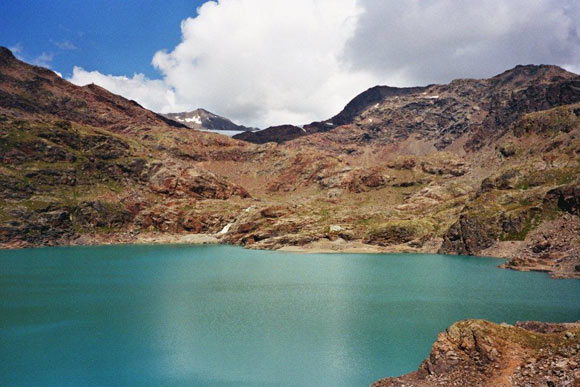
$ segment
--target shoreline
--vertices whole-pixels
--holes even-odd
[[[238,246],[246,249],[287,252],[302,254],[332,253],[377,254],[408,253],[413,254],[438,254],[439,240],[432,244],[426,243],[424,248],[411,247],[404,244],[385,246],[366,244],[359,240],[348,241],[341,238],[331,240],[323,238],[301,245],[278,245],[270,246],[257,243],[245,245],[229,243],[223,240],[220,234],[178,234],[156,233],[140,233],[138,234],[118,234],[113,237],[105,234],[83,235],[75,239],[56,240],[53,244],[40,245],[19,241],[0,244],[0,250],[12,250],[32,248],[76,246],[136,245],[159,245],[163,244],[172,245],[206,245],[210,244]],[[481,255],[481,257],[500,259],[508,259],[504,257]]]
[[[399,254],[403,253],[418,254],[438,254],[440,240],[432,240],[427,242],[420,248],[408,246],[403,244],[388,246],[370,245],[358,240],[349,241],[339,238],[332,240],[324,238],[302,245],[265,245],[258,243],[247,245],[236,245],[223,240],[220,234],[178,234],[156,233],[123,233],[112,235],[101,234],[89,235],[83,235],[75,239],[56,240],[53,244],[35,245],[26,242],[18,241],[0,244],[0,250],[65,246],[100,246],[123,245],[220,245],[239,246],[248,249],[276,251],[303,254]],[[513,253],[522,243],[500,242],[476,256],[501,260],[506,260],[497,267],[501,269],[525,272],[531,271],[545,273],[553,279],[580,279],[580,273],[555,271],[547,264],[530,265],[518,267],[509,263],[513,258]]]

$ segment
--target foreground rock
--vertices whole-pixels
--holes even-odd
[[[400,377],[383,379],[371,384],[375,387],[400,386],[578,386],[580,382],[580,323],[554,323],[528,322],[518,323],[514,326],[503,324],[499,325],[482,320],[464,320],[454,324],[439,334],[429,356],[421,365],[418,370]]]

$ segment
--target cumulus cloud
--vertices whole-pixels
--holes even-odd
[[[401,85],[420,85],[439,82],[447,82],[455,78],[470,77],[482,78],[494,75],[518,64],[557,64],[575,70],[580,63],[580,4],[575,0],[480,0],[476,2],[461,2],[450,0],[361,0],[365,12],[358,21],[356,32],[348,44],[345,56],[354,68],[371,72],[383,82]]]
[[[291,2],[283,0],[223,0],[218,3],[208,1],[198,10],[199,16],[185,20],[182,24],[183,41],[171,52],[158,52],[152,62],[162,73],[168,83],[174,87],[179,100],[199,101],[209,108],[241,121],[257,123],[307,122],[333,113],[345,104],[345,94],[352,95],[371,81],[365,75],[348,68],[342,63],[342,52],[346,42],[354,32],[359,9],[354,0],[295,0]]]
[[[134,74],[131,78],[124,76],[105,75],[97,71],[87,71],[80,67],[74,66],[71,78],[68,80],[78,85],[86,85],[92,83],[96,84],[110,91],[136,101],[142,105],[150,109],[161,112],[167,112],[183,110],[187,109],[187,105],[181,105],[176,101],[175,92],[162,80],[154,80],[148,79],[144,74]]]
[[[180,111],[203,107],[247,125],[264,126],[290,122],[298,124],[327,118],[335,114],[356,94],[376,84],[416,85],[447,81],[460,77],[488,77],[520,63],[555,63],[576,71],[580,63],[580,7],[575,0],[483,0],[476,2],[460,2],[448,0],[264,0],[222,0],[207,2],[200,7],[197,15],[181,22],[182,42],[171,50],[156,52],[151,63],[160,71],[162,80],[151,80],[138,73],[132,77],[107,75],[75,67],[71,80],[76,84],[96,83],[114,92],[136,100],[146,107],[159,112]]]
[[[375,81],[363,72],[358,72],[344,63],[342,55],[345,45],[354,32],[358,16],[362,10],[354,0],[295,0],[291,2],[284,0],[222,0],[218,2],[207,2],[198,9],[198,16],[182,21],[182,42],[170,52],[160,51],[154,55],[153,64],[162,74],[164,84],[179,103],[189,109],[203,107],[248,125],[263,126],[290,122],[305,123],[335,114],[354,95],[370,86]],[[130,86],[125,78],[104,77],[96,72],[87,73],[78,68],[72,78],[75,83],[94,82],[106,87],[102,82],[108,78],[112,80],[108,85],[111,91],[126,95],[132,86],[139,86],[133,77]],[[139,98],[136,92],[131,96],[151,109],[159,111],[180,110],[166,101]],[[144,80],[144,85],[151,86],[151,81]],[[146,98],[147,90],[143,87],[142,92]]]

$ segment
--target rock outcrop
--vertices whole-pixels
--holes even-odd
[[[545,203],[555,205],[561,210],[576,215],[580,215],[580,185],[576,184],[571,185],[563,186],[548,191],[545,199]]]
[[[404,386],[541,386],[577,386],[580,382],[580,323],[561,323],[524,322],[513,325],[504,324],[500,325],[481,320],[465,320],[454,324],[439,334],[429,356],[421,365],[417,371],[403,376],[382,379],[372,384],[373,387]]]
[[[547,221],[531,232],[525,242],[513,253],[511,257],[502,267],[521,271],[541,271],[549,273],[553,278],[575,278],[580,279],[580,217],[565,214],[553,220]]]

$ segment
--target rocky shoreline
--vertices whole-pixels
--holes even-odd
[[[127,244],[188,244],[192,245],[221,244],[241,245],[226,241],[223,234],[175,234],[155,232],[134,233],[128,232],[111,234],[84,234],[75,239],[67,240],[57,240],[52,243],[41,245],[36,245],[21,241],[17,241],[6,243],[0,243],[0,249],[14,249],[53,246],[81,246]],[[404,244],[386,246],[374,245],[365,243],[361,240],[346,240],[339,237],[331,239],[322,238],[302,245],[284,245],[266,246],[253,244],[242,246],[246,248],[264,250],[273,250],[296,253],[336,253],[377,254],[400,253],[433,254],[440,253],[441,239],[436,239],[425,242],[421,247],[415,247]],[[562,265],[562,259],[551,262],[533,251],[538,242],[526,244],[522,243],[500,242],[485,251],[480,256],[508,260],[504,263],[498,266],[503,269],[545,272],[553,279],[580,279],[580,272],[574,259],[566,265]],[[567,232],[577,232],[574,228],[564,228],[563,236]],[[567,254],[579,254],[576,250]],[[562,257],[562,254],[553,254],[557,257]],[[570,244],[564,244],[569,249]]]
[[[457,322],[439,334],[428,358],[424,360],[417,371],[398,377],[385,378],[373,383],[371,387],[450,386],[580,386],[580,322],[570,323],[520,322],[514,325],[504,324],[496,324],[482,320],[465,320]]]

